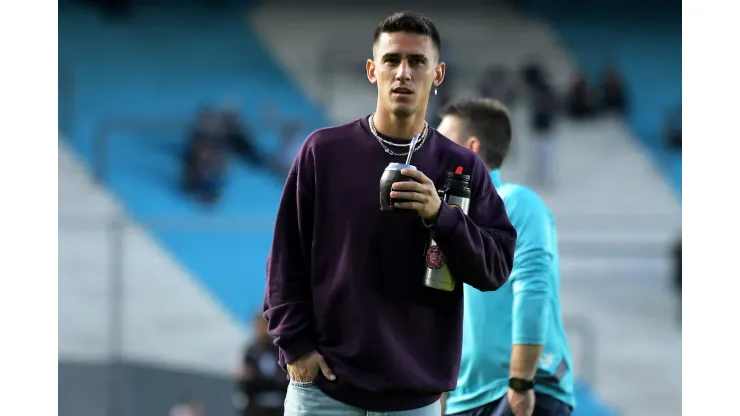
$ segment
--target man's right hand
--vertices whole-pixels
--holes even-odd
[[[291,380],[299,382],[311,382],[317,376],[319,371],[321,371],[326,379],[332,381],[336,378],[322,356],[316,350],[297,359],[292,362],[287,364],[287,369]]]

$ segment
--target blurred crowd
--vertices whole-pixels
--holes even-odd
[[[567,117],[575,121],[588,121],[607,114],[624,116],[628,109],[629,97],[619,73],[614,67],[606,67],[597,83],[591,83],[585,73],[577,72],[567,91],[557,91],[549,77],[546,67],[540,63],[533,61],[520,68],[518,72],[499,66],[494,66],[484,71],[479,84],[479,94],[485,97],[497,99],[512,109],[524,96],[529,107],[533,162],[529,174],[529,183],[540,188],[546,188],[552,185],[554,179],[553,168],[554,148],[556,140],[554,132],[559,117]]]
[[[228,176],[226,172],[232,155],[238,157],[249,166],[267,171],[282,179],[286,175],[291,163],[291,155],[302,138],[298,136],[302,129],[302,123],[298,120],[281,118],[275,109],[268,107],[260,124],[277,132],[279,145],[276,152],[267,152],[262,149],[240,114],[238,105],[228,104],[220,107],[205,107],[199,110],[195,116],[193,125],[190,130],[182,156],[183,176],[183,191],[201,203],[208,204],[218,201]]]
[[[529,108],[532,137],[534,162],[530,170],[530,184],[541,188],[548,187],[554,178],[552,161],[556,139],[554,132],[558,119],[567,118],[576,122],[585,122],[605,116],[626,117],[629,111],[630,97],[622,77],[616,66],[606,65],[596,81],[591,81],[584,71],[575,72],[567,91],[557,91],[549,77],[546,66],[533,60],[516,71],[510,70],[502,66],[492,66],[482,74],[477,92],[482,96],[497,99],[512,109],[523,97],[527,97],[526,104]],[[665,120],[665,127],[662,140],[666,149],[673,151],[681,151],[681,105],[666,113]],[[444,97],[439,106],[444,106]]]

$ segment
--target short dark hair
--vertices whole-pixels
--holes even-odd
[[[442,109],[440,116],[456,116],[462,121],[464,132],[468,137],[474,136],[478,138],[481,143],[480,156],[490,169],[496,169],[501,167],[508,153],[512,138],[512,127],[508,109],[500,101],[487,98],[476,98],[451,102]]]
[[[380,22],[374,33],[373,44],[374,46],[383,33],[395,33],[402,32],[411,33],[428,36],[439,54],[441,47],[441,39],[438,30],[431,20],[419,13],[407,11],[402,12],[397,12],[389,16]]]

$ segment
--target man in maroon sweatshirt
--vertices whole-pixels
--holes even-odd
[[[432,236],[442,251],[450,272],[460,281],[486,291],[497,290],[507,279],[512,267],[516,233],[483,163],[475,153],[452,142],[427,125],[425,117],[429,94],[444,80],[445,66],[439,59],[440,37],[432,22],[417,13],[396,13],[381,22],[374,35],[373,58],[367,61],[367,78],[379,88],[376,113],[341,126],[322,129],[311,134],[300,149],[287,178],[276,221],[273,245],[267,263],[267,284],[263,311],[280,352],[280,363],[291,375],[285,405],[285,415],[365,415],[372,411],[408,416],[440,415],[439,399],[442,392],[455,390],[461,354],[463,301],[462,283],[449,292],[424,287],[426,241]],[[405,161],[412,137],[420,133],[412,160],[417,169],[403,172],[415,181],[394,183],[392,197],[410,201],[397,204],[398,212],[379,211],[379,180],[388,163]],[[471,200],[468,214],[442,201],[436,191],[447,173],[460,166],[471,179]]]

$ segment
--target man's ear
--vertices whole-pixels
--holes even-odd
[[[439,62],[436,67],[435,70],[435,76],[434,85],[435,87],[439,87],[443,82],[445,77],[446,71],[446,64],[443,62]]]
[[[471,150],[477,154],[479,154],[481,145],[480,141],[476,136],[472,136],[466,141],[465,146],[467,148]]]
[[[372,59],[368,59],[366,63],[366,67],[367,77],[371,84],[375,84],[377,83],[377,79],[375,75],[375,64],[373,60]]]

